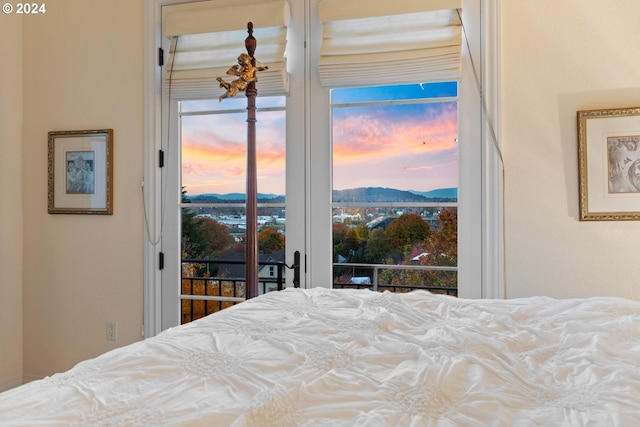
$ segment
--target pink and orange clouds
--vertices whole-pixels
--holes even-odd
[[[334,111],[332,132],[333,140],[333,188],[338,189],[374,186],[423,191],[440,188],[458,187],[457,106],[455,102],[408,105],[390,105],[379,107],[363,107],[338,109]],[[184,117],[182,124],[182,184],[190,194],[244,192],[246,163],[246,115],[239,113]],[[258,191],[262,193],[285,194],[285,140],[284,111],[262,112],[257,123]]]
[[[360,108],[334,115],[333,130],[333,188],[338,189],[379,186],[408,190],[425,191],[438,188],[457,187],[457,107],[455,102],[407,106],[390,106],[375,108]]]
[[[182,183],[188,194],[245,192],[246,150],[246,114],[226,114],[224,115],[190,116],[183,118],[182,127],[182,148],[181,152],[182,168]],[[258,123],[256,132],[258,136],[257,147],[259,192],[274,192],[278,194],[285,194],[285,161],[284,112],[265,112]]]

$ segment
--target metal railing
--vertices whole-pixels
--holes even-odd
[[[239,302],[245,301],[246,282],[245,277],[217,276],[216,274],[220,265],[245,265],[245,260],[203,259],[182,259],[181,302],[181,317],[183,324],[231,306]],[[335,263],[333,267],[334,273],[333,288],[369,289],[376,291],[407,292],[420,289],[449,295],[457,296],[457,286],[445,286],[435,283],[409,284],[402,283],[381,283],[382,272],[391,270],[398,271],[414,271],[420,273],[428,272],[439,275],[449,276],[451,282],[451,275],[457,275],[458,268],[453,266],[395,265],[379,264]],[[259,294],[285,289],[284,271],[287,266],[284,262],[260,262],[259,266],[276,266],[276,277],[258,277]],[[294,264],[291,268],[297,268],[299,264]]]
[[[333,288],[347,288],[362,289],[366,288],[376,291],[407,292],[414,290],[427,290],[431,292],[457,296],[457,280],[453,280],[452,276],[457,276],[458,267],[456,266],[398,265],[352,263],[334,263],[333,266],[334,273]],[[432,277],[424,278],[422,284],[388,283],[381,283],[381,272],[390,270],[405,271],[414,271],[420,273],[429,273]],[[449,279],[448,282],[454,282],[456,285],[433,283],[437,281],[433,276],[437,279]],[[338,275],[336,270],[340,270]]]
[[[203,259],[182,259],[181,296],[181,315],[182,323],[187,323],[191,321],[231,306],[246,299],[246,277],[219,276],[215,275],[221,265],[246,265],[245,260]],[[282,262],[259,262],[259,266],[276,266],[276,277],[258,277],[259,295],[276,290],[282,290],[284,286],[284,269],[286,265]]]

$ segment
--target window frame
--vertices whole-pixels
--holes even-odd
[[[459,296],[469,298],[501,298],[506,296],[504,291],[503,196],[503,166],[500,159],[500,0],[478,0],[465,2],[462,14],[468,45],[463,43],[463,77],[460,82],[459,150],[460,154],[458,280]],[[301,250],[303,267],[301,272],[303,287],[331,287],[332,275],[331,227],[331,170],[325,166],[331,164],[329,89],[320,87],[317,71],[321,36],[317,14],[319,0],[291,1],[292,24],[289,29],[294,40],[305,40],[288,48],[290,83],[290,93],[286,108],[287,120],[287,170],[302,178],[296,183],[287,182],[287,216],[301,218],[294,224],[287,223],[287,230],[296,238],[287,240],[286,258],[292,260],[294,251]],[[144,334],[147,338],[162,331],[161,264],[163,225],[164,171],[158,167],[158,153],[163,147],[162,114],[169,105],[162,98],[162,69],[158,64],[158,48],[162,45],[161,14],[162,6],[188,2],[194,0],[148,0],[144,6],[144,179],[142,186],[145,211],[144,264]],[[304,158],[303,164],[293,164],[293,158]],[[290,204],[290,195],[304,203]],[[469,49],[475,62],[472,67]]]
[[[335,110],[343,108],[369,108],[410,105],[418,105],[456,103],[456,111],[459,103],[458,84],[458,79],[453,81],[435,82],[433,83],[451,83],[455,82],[456,87],[455,95],[439,95],[420,97],[396,98],[389,97],[385,98],[371,100],[335,101],[333,90],[331,94],[330,106],[332,113],[332,130],[334,127],[334,115]],[[372,208],[384,208],[393,206],[400,208],[420,208],[424,209],[437,208],[454,208],[457,215],[459,205],[457,197],[455,202],[350,202],[337,202],[332,198],[332,216],[335,216],[336,210],[353,208],[366,210]],[[367,262],[360,262],[341,264],[336,265],[336,260],[332,266],[334,273],[337,266],[350,266],[356,264],[361,268],[366,268]],[[421,271],[428,271],[432,265],[420,265]],[[360,86],[361,89],[380,87],[374,84],[374,86]],[[381,286],[383,284],[374,279],[374,286]],[[417,86],[418,84],[413,85],[405,83],[397,86]],[[335,248],[335,241],[332,241],[332,248]],[[332,195],[335,188],[332,184]],[[388,84],[381,87],[389,88]],[[373,271],[374,264],[372,262],[371,266]],[[374,278],[378,273],[373,273]],[[455,152],[459,152],[458,146]],[[397,188],[391,185],[390,188]],[[385,187],[388,185],[380,184]],[[414,188],[415,191],[420,188]],[[382,262],[380,264],[386,264]]]

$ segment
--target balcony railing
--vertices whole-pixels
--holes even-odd
[[[457,267],[410,265],[364,264],[348,263],[335,263],[333,267],[334,273],[333,288],[369,289],[376,291],[407,292],[420,289],[432,292],[457,296],[457,285],[449,285],[456,282]],[[215,275],[220,265],[245,265],[245,261],[239,260],[207,259],[182,259],[181,302],[181,317],[183,324],[231,306],[245,300],[245,277],[219,276]],[[260,262],[258,266],[275,266],[276,277],[258,277],[259,294],[284,289],[285,283],[284,271],[287,265],[282,262]],[[413,273],[413,282],[419,279],[422,283],[418,284],[395,283],[400,280],[398,275],[389,274],[390,270],[399,274]],[[388,275],[396,278],[389,283],[382,279]]]
[[[182,259],[181,302],[181,315],[182,323],[187,323],[191,321],[231,306],[246,299],[246,282],[245,277],[223,276],[213,275],[221,265],[245,265],[245,260],[201,259]],[[275,266],[275,277],[258,277],[258,290],[260,294],[284,289],[284,270],[285,264],[281,262],[259,262],[259,266]]]
[[[333,267],[334,273],[333,288],[349,288],[362,289],[366,288],[376,291],[407,292],[414,290],[427,290],[433,293],[437,293],[457,296],[457,274],[458,268],[454,266],[399,265],[346,263],[334,263]],[[409,281],[407,277],[402,278],[400,274],[413,271],[413,277]],[[396,279],[388,283],[382,278],[387,271],[387,276],[392,276]],[[399,274],[388,274],[391,270]],[[414,284],[406,284],[410,282],[422,282]]]

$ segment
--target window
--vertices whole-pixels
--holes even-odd
[[[376,290],[407,291],[420,288],[457,296],[457,209],[458,167],[457,82],[336,89],[332,90],[333,214],[334,287],[368,288]]]
[[[286,122],[286,202],[287,232],[286,261],[291,265],[294,251],[300,251],[303,268],[301,275],[301,287],[331,286],[333,257],[331,232],[332,226],[332,206],[331,89],[354,86],[338,79],[344,68],[337,75],[323,41],[335,31],[326,29],[334,11],[354,12],[347,1],[323,0],[303,0],[288,2],[290,20],[286,21],[287,34],[285,87],[288,91],[285,108]],[[458,279],[461,297],[501,296],[502,271],[500,166],[487,125],[491,117],[499,117],[497,65],[499,59],[495,55],[499,32],[499,1],[485,0],[478,2],[465,2],[461,17],[466,27],[466,38],[460,28],[462,56],[458,88],[459,132],[459,218]],[[176,322],[163,320],[165,313],[172,310],[159,290],[164,284],[174,282],[173,298],[177,302],[179,275],[167,277],[167,253],[180,251],[180,236],[171,224],[179,224],[180,177],[177,171],[158,168],[158,150],[164,150],[170,156],[176,153],[175,141],[179,140],[179,111],[177,103],[190,98],[180,98],[180,85],[174,86],[170,95],[162,88],[168,66],[157,67],[158,46],[165,46],[165,64],[169,64],[170,43],[163,32],[163,11],[166,6],[187,2],[180,0],[154,0],[145,5],[147,25],[146,54],[146,81],[145,148],[146,154],[144,193],[147,227],[145,250],[145,330],[148,337]],[[257,4],[278,3],[267,0],[214,0],[194,3],[195,9],[205,9],[210,6],[247,7]],[[374,11],[397,5],[423,5],[428,2],[372,0],[365,10]],[[382,82],[360,80],[359,84],[371,86],[416,82],[415,77],[405,82],[394,79]],[[259,96],[265,96],[271,80],[281,80],[269,77],[260,81]],[[433,70],[433,80],[452,80],[448,71]],[[267,38],[255,34],[259,41],[256,57],[264,62],[260,41]],[[232,49],[234,55],[244,50],[241,45]],[[457,8],[460,2],[439,2]],[[476,62],[472,68],[469,52],[473,52]],[[197,81],[185,79],[186,87]],[[190,86],[191,96],[199,91]],[[160,270],[163,255],[165,268]],[[450,51],[442,57],[451,58]],[[396,78],[407,73],[395,73]],[[211,94],[202,94],[211,100]]]
[[[247,216],[245,212],[246,172],[246,98],[241,96],[220,101],[216,100],[179,101],[180,131],[180,165],[173,166],[181,171],[180,186],[182,190],[181,214],[180,322],[186,323],[234,304],[233,298],[240,300],[245,297],[244,268]],[[258,226],[260,250],[272,260],[271,253],[279,253],[284,249],[285,217],[285,96],[260,97],[256,101],[259,117],[255,130],[260,137],[257,145],[258,193]],[[258,290],[260,294],[277,288],[275,266],[267,265],[267,276],[258,277]]]

